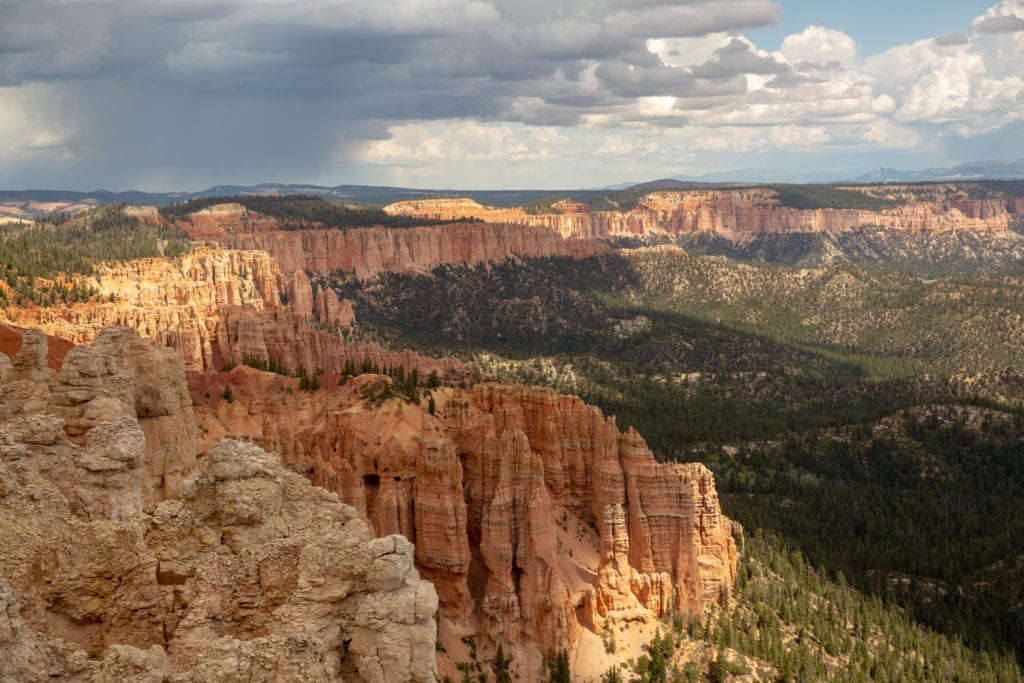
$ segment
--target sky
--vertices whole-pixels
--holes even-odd
[[[855,175],[882,167],[915,169],[989,159],[1024,159],[1024,0],[981,2],[973,0],[674,0],[0,0],[0,188],[198,190],[212,185],[269,182],[384,185],[467,189],[591,187],[736,169],[772,169],[805,176]]]

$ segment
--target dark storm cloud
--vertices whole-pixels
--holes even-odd
[[[780,63],[770,56],[762,56],[755,53],[748,43],[734,38],[728,45],[716,51],[711,60],[692,69],[693,76],[700,78],[730,78],[736,75],[747,73],[763,75],[780,73],[789,69],[785,65]]]
[[[72,4],[55,0],[3,0],[0,4],[0,76],[6,85],[32,80],[91,78],[105,69],[116,76],[133,69],[151,81],[191,79],[196,83],[234,82],[241,74],[248,83],[273,85],[304,72],[309,77],[322,76],[328,86],[352,72],[365,80],[369,70],[398,88],[426,75],[454,81],[447,87],[459,91],[462,78],[479,76],[510,84],[539,78],[587,61],[603,60],[643,51],[646,39],[667,36],[688,36],[757,26],[778,21],[778,6],[767,0],[724,0],[712,3],[646,2],[579,2],[569,0],[535,3],[506,0],[492,5],[478,0],[367,2],[336,1],[251,3],[222,1],[181,3],[164,0],[142,3],[111,0]]]
[[[51,17],[41,10],[44,3],[34,3],[14,0],[7,0],[0,3],[0,85],[17,85],[30,80],[75,79],[94,75],[103,67],[111,56],[113,38],[106,20],[81,7],[67,7],[58,17]]]
[[[737,72],[777,73],[773,60],[756,56],[744,44],[730,45],[694,72],[665,66],[644,47],[650,38],[692,36],[772,24],[780,19],[779,7],[770,0],[671,1],[667,0],[384,0],[247,1],[243,0],[0,0],[0,88],[49,83],[76,105],[68,115],[68,157],[101,176],[100,184],[125,187],[135,182],[137,168],[153,169],[196,181],[281,177],[300,167],[314,171],[330,163],[345,140],[381,136],[388,122],[459,117],[574,126],[584,115],[606,113],[640,95],[674,95],[696,100],[742,93]],[[185,175],[183,169],[205,169],[203,178]]]

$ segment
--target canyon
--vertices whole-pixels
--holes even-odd
[[[98,350],[141,348],[142,340],[129,341],[128,328],[154,341],[159,354],[141,365],[170,368],[152,386],[179,386],[169,375],[186,375],[190,396],[175,395],[176,413],[120,410],[121,417],[138,419],[145,438],[137,503],[117,513],[126,517],[182,495],[220,448],[221,437],[260,445],[288,468],[352,506],[372,537],[405,537],[413,573],[429,581],[438,595],[439,671],[457,676],[457,663],[493,655],[500,644],[521,677],[537,678],[546,655],[564,649],[572,654],[575,671],[597,676],[629,652],[638,657],[662,617],[674,612],[700,614],[707,605],[727,605],[735,578],[737,556],[732,523],[720,513],[711,473],[699,465],[658,465],[637,432],[618,433],[615,423],[578,399],[526,387],[478,384],[476,370],[454,359],[437,359],[345,339],[355,320],[350,303],[311,283],[305,269],[340,265],[367,276],[387,270],[412,273],[442,263],[480,263],[516,255],[589,255],[611,252],[598,240],[567,239],[532,227],[467,223],[421,229],[279,230],[275,220],[229,204],[192,214],[193,236],[234,245],[238,236],[268,239],[287,265],[263,250],[200,246],[177,257],[99,264],[75,281],[97,294],[86,302],[8,306],[4,316],[16,326],[42,329],[56,348],[48,362],[54,369],[72,367],[82,343]],[[339,384],[343,370],[364,367],[435,373],[442,385],[416,405],[394,398],[378,402],[366,399],[367,388],[392,383],[390,377],[366,374]],[[93,391],[115,393],[96,405],[130,405],[134,377],[116,380],[101,373],[87,382]],[[103,411],[87,407],[60,414],[78,442],[87,440]],[[111,654],[124,644],[149,653],[147,640],[113,644],[119,637],[96,627],[88,644],[76,631],[58,634]],[[246,366],[254,361],[273,362],[284,371],[318,370],[321,390],[299,391],[300,380]],[[408,248],[397,261],[378,258],[362,239],[371,236],[381,244],[403,238]],[[287,255],[287,248],[306,249],[348,238],[324,263]],[[197,639],[184,659],[151,654],[157,666],[203,668]],[[601,634],[624,628],[618,656],[605,653]],[[4,351],[17,356],[19,329],[4,326]],[[162,220],[156,211],[132,206],[129,213],[145,221]],[[55,636],[30,619],[21,631]],[[15,581],[11,600],[25,605],[24,588]],[[181,637],[175,615],[163,617]]]
[[[388,275],[443,277],[437,266],[469,266],[490,275],[504,259],[606,257],[583,264],[625,282],[672,279],[642,270],[647,261],[687,259],[697,281],[715,270],[671,246],[617,254],[614,245],[712,233],[736,245],[806,232],[852,235],[864,230],[927,235],[941,252],[958,251],[957,232],[1008,240],[1024,209],[1021,199],[975,199],[940,185],[855,189],[889,205],[882,210],[793,209],[769,188],[649,192],[630,210],[593,211],[583,203],[563,199],[546,214],[482,206],[469,200],[421,200],[390,205],[388,214],[457,222],[429,226],[336,228],[263,214],[230,201],[172,218],[150,206],[124,207],[125,215],[165,230],[180,229],[193,240],[188,252],[172,257],[98,263],[68,280],[91,295],[86,302],[5,305],[0,332],[0,523],[19,548],[0,557],[0,667],[30,678],[42,671],[71,680],[335,680],[458,680],[469,661],[483,674],[502,652],[520,680],[539,680],[551,655],[565,651],[576,680],[597,680],[611,667],[640,658],[653,637],[678,615],[706,617],[733,608],[742,528],[723,514],[711,471],[701,464],[659,463],[640,433],[577,397],[543,388],[487,381],[468,363],[363,342],[354,305],[366,310],[357,289],[331,289],[337,277],[361,287],[410,286]],[[606,321],[624,339],[653,332],[650,316],[634,329],[613,316]],[[679,294],[692,298],[699,289],[692,281]],[[436,295],[415,311],[439,308]],[[659,452],[657,429],[644,426]],[[395,308],[413,300],[396,295]]]
[[[881,209],[793,209],[774,188],[659,191],[632,198],[636,208],[599,212],[578,201],[558,200],[541,214],[458,199],[405,201],[386,208],[391,215],[455,222],[417,227],[333,227],[228,201],[183,214],[142,206],[123,206],[123,213],[167,239],[192,238],[180,256],[92,263],[88,270],[41,283],[73,283],[84,300],[37,306],[7,283],[0,333],[0,526],[14,549],[0,555],[0,669],[28,679],[212,681],[217,680],[459,680],[468,664],[484,675],[503,652],[514,678],[539,681],[551,656],[565,650],[574,680],[595,680],[626,661],[638,662],[659,630],[686,640],[675,663],[703,667],[715,658],[711,623],[746,623],[739,557],[744,530],[722,513],[714,478],[704,464],[659,463],[654,456],[740,467],[732,452],[693,449],[690,416],[747,415],[736,407],[753,395],[777,401],[755,419],[779,421],[814,409],[837,368],[803,349],[785,364],[774,345],[732,333],[714,315],[753,292],[773,293],[745,316],[825,307],[798,321],[805,340],[819,324],[828,343],[872,341],[896,345],[890,314],[854,318],[852,302],[867,302],[874,287],[918,286],[913,275],[889,280],[842,262],[849,252],[915,258],[926,244],[928,262],[988,267],[997,252],[1010,268],[1024,251],[1019,229],[1024,202],[939,184],[840,188],[885,203]],[[823,268],[810,261],[785,272],[694,255],[704,237],[768,261],[807,234],[844,249]],[[446,345],[414,334],[426,324],[463,344],[493,354],[488,382],[467,361],[423,355]],[[943,280],[920,293],[892,289],[905,317],[945,296]],[[969,296],[990,296],[1011,312],[1008,277]],[[949,346],[958,360],[969,353],[900,323],[915,345]],[[421,353],[361,341],[402,338]],[[700,403],[722,387],[730,400],[712,408]],[[671,316],[646,309],[651,302],[680,304]],[[562,333],[548,349],[516,354]],[[697,615],[702,626],[685,638],[687,620]],[[723,497],[743,478],[724,476]],[[719,425],[708,439],[732,443]],[[517,383],[548,382],[560,391]],[[744,508],[726,497],[737,518]],[[728,372],[736,361],[753,369]]]
[[[419,402],[374,396],[394,380],[371,374],[348,379],[325,374],[321,390],[301,391],[297,379],[240,366],[228,372],[193,375],[189,397],[182,356],[122,326],[99,329],[90,346],[75,346],[54,357],[42,332],[6,329],[0,374],[0,527],[18,550],[0,557],[0,628],[0,664],[29,678],[42,670],[73,680],[227,680],[240,670],[255,680],[433,680],[435,669],[454,674],[458,662],[492,655],[499,644],[512,660],[512,671],[530,680],[541,673],[544,655],[564,649],[574,654],[577,675],[597,675],[646,641],[659,619],[674,612],[698,614],[708,605],[726,605],[736,577],[736,527],[721,513],[711,473],[701,465],[658,465],[640,437],[576,398],[544,389],[492,384],[435,388]],[[620,655],[593,657],[612,628],[626,631]]]

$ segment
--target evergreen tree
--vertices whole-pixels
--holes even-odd
[[[494,675],[495,683],[511,683],[512,679],[509,670],[510,661],[505,657],[502,645],[499,643],[492,668]]]

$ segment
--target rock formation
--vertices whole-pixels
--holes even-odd
[[[437,595],[414,569],[412,545],[400,535],[374,539],[357,511],[281,466],[277,458],[251,445],[227,440],[214,446],[173,492],[166,487],[147,501],[148,474],[174,458],[174,445],[151,438],[145,421],[173,416],[186,432],[193,420],[179,359],[122,328],[102,331],[92,346],[72,349],[56,376],[46,366],[46,337],[27,331],[18,355],[0,366],[0,528],[5,538],[0,558],[0,680],[155,681],[434,681]]]
[[[566,256],[578,258],[607,253],[609,247],[595,240],[563,237],[551,230],[512,224],[466,223],[408,228],[373,228],[282,230],[276,219],[253,212],[238,204],[224,204],[191,214],[188,221],[180,221],[177,225],[194,239],[213,240],[227,248],[265,251],[272,255],[287,274],[302,271],[325,274],[340,270],[354,272],[359,278],[368,278],[383,272],[419,273],[442,264],[476,264],[518,256],[523,257]],[[525,215],[520,211],[513,211],[509,216]]]
[[[434,584],[440,597],[443,631],[477,635],[482,648],[499,645],[515,655],[517,670],[528,678],[537,672],[541,654],[560,647],[575,650],[583,631],[599,632],[607,625],[650,620],[673,609],[696,614],[705,604],[725,602],[733,583],[737,556],[729,521],[721,514],[711,473],[701,465],[660,465],[634,430],[621,434],[613,421],[576,398],[537,388],[485,384],[466,389],[436,389],[431,395],[436,414],[395,397],[378,406],[367,396],[379,395],[389,378],[369,375],[310,393],[295,391],[294,381],[239,367],[228,376],[206,377],[208,395],[217,396],[223,381],[233,387],[234,403],[200,399],[199,416],[208,439],[230,432],[280,454],[284,462],[358,509],[377,534],[401,534],[415,543],[417,568]]]
[[[432,359],[409,352],[392,352],[372,343],[346,343],[335,332],[350,327],[354,319],[350,302],[339,299],[332,290],[315,290],[302,270],[285,276],[266,252],[203,249],[172,259],[145,259],[95,267],[96,273],[82,283],[99,291],[99,301],[59,305],[48,308],[9,306],[3,313],[19,327],[37,327],[54,336],[76,343],[89,343],[99,329],[113,325],[127,326],[154,340],[160,346],[173,347],[183,357],[187,373],[213,372],[230,363],[239,364],[248,359],[274,361],[289,372],[303,368],[341,372],[349,362],[358,369],[365,361],[382,368],[401,366],[427,375],[433,371],[454,380],[471,375],[471,370],[454,359]],[[0,329],[0,349],[13,344],[13,335]]]
[[[21,348],[22,342],[23,330],[0,322],[0,353],[9,357],[15,356]],[[48,336],[47,342],[47,363],[48,367],[55,370],[59,369],[65,354],[74,347],[74,343],[57,337]],[[4,362],[4,358],[0,358],[0,363]]]
[[[517,223],[528,214],[520,207],[498,207],[484,206],[468,198],[435,198],[430,199],[399,201],[385,206],[384,211],[390,215],[407,216],[420,219],[443,220],[480,220],[493,223],[508,222]]]
[[[936,185],[929,191],[929,186],[914,186],[914,194],[902,192],[899,186],[840,188],[876,196],[904,200],[903,204],[879,211],[844,209],[802,210],[781,206],[776,191],[767,188],[652,192],[644,196],[636,207],[627,211],[588,211],[584,205],[569,201],[557,202],[552,213],[532,215],[501,210],[493,219],[487,218],[488,209],[463,199],[435,200],[424,206],[422,202],[403,202],[386,207],[389,212],[422,217],[470,215],[491,220],[499,220],[552,230],[564,237],[605,239],[656,234],[673,236],[687,233],[716,232],[735,242],[764,234],[802,232],[845,232],[869,226],[893,230],[932,231],[952,230],[1005,231],[1014,217],[1024,215],[1021,199],[971,199],[958,192],[955,186]]]
[[[224,245],[238,249],[260,249],[272,254],[286,271],[304,270],[317,273],[328,273],[338,270],[352,271],[360,278],[368,278],[382,272],[423,273],[440,264],[477,264],[517,256],[526,257],[565,256],[580,258],[609,252],[608,247],[594,240],[563,237],[550,230],[521,225],[477,223],[461,223],[448,225],[397,229],[387,228],[357,228],[346,230],[314,230],[242,234],[224,238]]]

